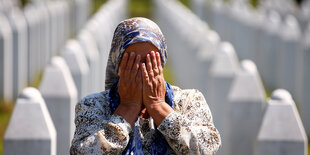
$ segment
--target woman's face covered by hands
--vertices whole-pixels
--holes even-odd
[[[155,106],[160,103],[165,102],[165,91],[166,91],[162,69],[159,51],[155,46],[150,43],[146,42],[138,42],[129,46],[125,51],[120,64],[118,73],[120,77],[118,91],[120,95],[121,101],[122,104],[126,104],[131,107],[135,107],[141,109],[141,114],[143,117],[147,117],[146,109],[151,106]]]

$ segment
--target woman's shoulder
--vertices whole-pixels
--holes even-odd
[[[178,98],[182,96],[184,97],[197,96],[202,96],[203,98],[203,94],[197,89],[181,89],[180,87],[172,85],[171,87],[172,87],[174,93],[174,97]]]
[[[202,93],[197,89],[182,89],[176,86],[172,86],[172,88],[174,92],[174,103],[181,108],[183,107],[183,108],[187,107],[192,104],[194,104],[198,102],[201,103],[206,102],[206,101]]]
[[[207,103],[205,99],[203,94],[197,89],[182,89],[176,86],[172,86],[172,87],[174,91],[174,96],[175,110],[185,114],[186,113],[188,118],[194,119],[195,117],[197,121],[199,116],[199,118],[205,118],[207,117],[206,121],[211,121],[212,119],[212,117],[211,112]],[[208,114],[204,116],[201,116],[205,114]]]
[[[87,108],[94,108],[98,109],[98,108],[102,111],[104,111],[107,107],[109,104],[109,90],[106,90],[102,92],[95,93],[88,95],[79,101],[77,105],[76,106],[76,111],[78,111]]]

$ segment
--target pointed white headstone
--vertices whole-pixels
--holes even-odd
[[[100,91],[100,86],[97,84],[100,83],[100,78],[101,80],[103,70],[101,70],[99,55],[99,52],[97,47],[96,42],[90,32],[85,29],[81,31],[78,37],[79,42],[87,59],[88,64],[90,73],[89,72],[88,89],[89,93],[95,93],[96,91]]]
[[[200,38],[203,40],[200,44],[201,47],[197,50],[197,54],[192,61],[195,65],[194,68],[197,68],[190,74],[189,78],[190,84],[187,86],[193,85],[192,87],[198,88],[205,96],[209,87],[208,79],[208,75],[210,68],[212,60],[212,59],[216,53],[219,48],[220,44],[220,38],[218,34],[214,31],[211,30],[204,34],[207,36]],[[197,80],[191,80],[190,81],[191,77],[196,77],[197,75]],[[190,56],[193,53],[189,52],[188,52]]]
[[[262,66],[261,72],[260,72],[264,81],[265,85],[268,90],[272,90],[276,88],[276,77],[277,79],[276,70],[276,61],[277,54],[280,49],[279,47],[280,45],[280,33],[281,19],[280,15],[276,12],[274,11],[270,11],[267,18],[265,18],[265,23],[269,23],[264,26],[265,37],[262,41],[263,43],[262,56],[261,61],[263,62],[261,66]]]
[[[34,88],[29,87],[25,88],[18,98],[15,105],[11,118],[4,137],[4,154],[9,155],[19,154],[30,155],[36,154],[49,155],[56,155],[56,130],[53,123],[45,103],[39,91]]]
[[[214,123],[217,128],[221,134],[222,146],[218,152],[220,154],[229,154],[226,152],[228,145],[227,131],[229,115],[228,114],[230,106],[228,102],[228,94],[230,89],[237,70],[239,69],[239,63],[236,54],[232,45],[228,42],[224,42],[220,44],[218,51],[213,58],[209,73],[208,83],[208,87],[206,95],[208,100],[208,103],[212,112]]]
[[[9,17],[10,24],[12,28],[13,38],[13,72],[14,84],[13,82],[14,90],[14,98],[17,98],[17,96],[27,84],[28,62],[28,40],[27,42],[28,37],[27,24],[25,18],[23,14],[19,9],[15,8],[10,12]]]
[[[228,100],[230,105],[229,120],[229,153],[233,155],[248,154],[252,154],[254,150],[254,142],[259,130],[259,126],[262,118],[263,111],[263,104],[265,100],[265,94],[262,82],[257,71],[256,65],[250,60],[243,60],[241,63],[241,69],[237,73],[234,80],[229,93],[229,98]]]
[[[271,98],[268,100],[266,110],[262,122],[258,136],[257,140],[257,144],[256,155],[294,155],[307,155],[307,137],[301,120],[295,104],[289,92],[283,89],[276,89],[272,94]]]
[[[75,85],[78,91],[78,100],[80,100],[87,95],[88,89],[87,91],[88,86],[89,74],[89,69],[88,64],[83,51],[78,41],[74,40],[69,40],[66,45],[61,54],[65,61],[68,66],[72,76],[75,83]]]
[[[74,83],[73,79],[65,61],[61,57],[55,56],[47,66],[45,69],[40,87],[40,91],[45,101],[57,131],[57,154],[67,154],[69,151],[71,140],[73,136],[74,128],[74,108],[77,102],[77,90]]]
[[[39,73],[40,65],[40,31],[39,18],[35,9],[31,4],[28,4],[24,9],[24,13],[27,24],[28,30],[28,56],[28,84],[32,85],[35,84],[35,81]]]
[[[8,20],[4,15],[0,14],[0,64],[0,98],[5,100],[6,101],[12,101],[13,99],[13,36],[11,28]]]
[[[299,48],[301,36],[299,25],[295,17],[291,15],[290,15],[285,18],[285,20],[281,33],[281,39],[280,50],[278,51],[277,58],[277,86],[283,88],[287,90],[295,97],[296,93],[296,76],[297,64],[301,61],[298,58]]]
[[[52,1],[51,1],[47,3],[47,10],[49,14],[50,20],[50,41],[49,45],[50,43],[50,48],[51,52],[50,55],[51,57],[55,55],[57,51],[58,45],[57,47],[58,37],[58,32],[57,28],[58,23],[57,18],[57,14],[55,6],[55,3]]]
[[[300,67],[298,71],[298,93],[297,91],[298,96],[296,96],[301,98],[301,107],[300,107],[302,119],[305,128],[308,136],[310,137],[310,94],[310,80],[309,82],[310,76],[310,72],[309,68],[310,64],[310,25],[309,23],[307,30],[304,35],[302,43],[301,62],[302,62]]]

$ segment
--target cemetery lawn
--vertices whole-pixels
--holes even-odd
[[[0,103],[0,155],[4,154],[3,153],[3,141],[5,130],[9,122],[10,117],[13,110],[14,104],[5,104],[1,102]]]

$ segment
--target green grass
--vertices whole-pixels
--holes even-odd
[[[4,154],[3,153],[3,140],[5,131],[7,126],[9,122],[10,117],[14,107],[14,104],[10,103],[6,104],[2,102],[0,102],[0,155]]]
[[[129,14],[130,17],[141,17],[152,18],[152,1],[150,0],[130,0],[130,2],[128,6]]]
[[[179,0],[183,5],[189,8],[191,8],[190,5],[190,0]]]
[[[108,1],[106,0],[93,0],[92,12],[93,14],[99,10],[102,5],[106,2]]]

